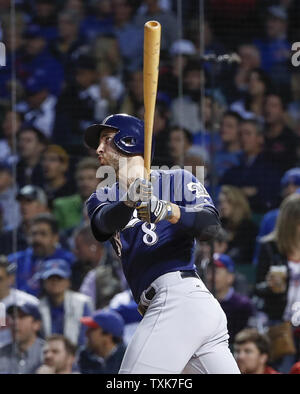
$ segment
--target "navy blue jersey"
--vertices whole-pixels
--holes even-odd
[[[166,273],[181,270],[194,270],[193,254],[195,239],[180,222],[172,225],[167,219],[155,224],[143,222],[136,217],[136,211],[134,211],[132,218],[124,228],[116,234],[105,235],[93,230],[96,239],[102,242],[110,238],[115,249],[121,257],[124,273],[133,294],[135,301],[139,302],[140,295],[156,278]],[[189,210],[194,211],[206,206],[216,210],[210,197],[202,184],[189,171],[179,170],[156,170],[151,172],[151,179],[153,186],[153,192],[159,199],[169,201]],[[120,194],[117,183],[110,188],[103,188],[92,194],[88,202],[89,211],[91,222],[96,208],[120,200]]]

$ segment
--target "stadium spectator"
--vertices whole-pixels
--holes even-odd
[[[67,84],[58,100],[56,110],[56,116],[54,128],[53,141],[57,144],[61,145],[67,150],[74,155],[80,155],[84,154],[82,140],[83,131],[92,121],[101,121],[108,113],[108,101],[102,97],[101,89],[98,80],[95,59],[87,55],[81,55],[77,60],[75,66],[75,80]]]
[[[169,109],[166,103],[162,100],[158,99],[156,105],[154,115],[153,135],[155,146],[154,154],[152,162],[153,166],[157,165],[159,166],[166,165],[170,167],[172,166],[173,162],[172,158],[170,154],[169,144],[170,134],[170,125],[169,127],[170,116]]]
[[[2,123],[3,138],[0,141],[0,156],[2,161],[6,161],[11,164],[15,163],[17,160],[16,152],[14,152],[14,142],[17,132],[20,128],[23,121],[23,117],[20,112],[15,112],[8,110],[5,114]]]
[[[125,351],[125,347],[122,340],[124,329],[124,322],[122,317],[117,312],[109,310],[98,310],[90,317],[81,318],[81,322],[87,327],[86,335],[88,341],[87,346],[82,349],[79,355],[78,364],[80,372],[86,374],[117,374],[119,370]]]
[[[13,181],[13,168],[9,163],[0,161],[0,206],[3,212],[3,226],[8,230],[16,228],[20,222],[20,215],[19,204],[16,200],[16,186]]]
[[[57,37],[57,8],[56,3],[50,0],[36,0],[33,7],[34,15],[31,21],[31,24],[39,26],[41,30],[41,34],[47,42],[50,42]]]
[[[127,81],[127,92],[124,96],[121,105],[120,109],[121,113],[129,113],[133,115],[133,116],[137,116],[140,110],[143,105],[143,73],[141,69],[129,73]]]
[[[281,201],[286,197],[294,193],[300,193],[300,168],[293,168],[287,171],[286,171],[280,181],[280,195]],[[279,208],[275,208],[266,213],[261,220],[257,237],[256,242],[255,253],[253,259],[254,264],[257,264],[257,258],[259,251],[260,245],[260,241],[262,237],[269,234],[274,230],[276,222],[279,212]]]
[[[266,125],[265,132],[265,145],[264,150],[268,159],[283,172],[295,166],[298,160],[298,152],[299,138],[285,125],[285,111],[286,107],[284,99],[280,94],[275,93],[271,93],[267,95],[264,108],[264,113]]]
[[[70,180],[68,178],[69,160],[69,156],[65,150],[58,145],[52,145],[48,146],[43,154],[41,164],[42,164],[44,183],[43,188],[47,195],[50,208],[51,207],[53,200],[57,198],[62,197],[68,196],[74,194],[76,191],[74,183]]]
[[[113,36],[100,36],[93,41],[90,52],[95,60],[97,72],[99,76],[101,93],[103,97],[108,100],[110,109],[118,108],[126,92],[125,91],[124,82],[122,78],[122,68],[123,70],[122,60],[119,49],[118,40]]]
[[[29,184],[40,186],[42,185],[42,168],[40,163],[42,154],[45,149],[47,145],[47,141],[45,137],[41,131],[31,125],[24,125],[17,135],[18,141],[19,161],[17,164],[16,172],[17,171],[16,178],[19,188]]]
[[[74,65],[79,56],[88,50],[88,47],[83,39],[79,34],[80,17],[76,11],[70,10],[66,10],[59,13],[58,18],[58,36],[51,44],[50,49],[53,55],[62,65],[64,69],[65,77],[65,82],[73,81],[75,72]]]
[[[64,77],[63,67],[52,55],[47,46],[47,42],[43,35],[42,27],[33,24],[28,26],[23,36],[24,40],[22,55],[19,60],[20,62],[19,67],[22,68],[22,82],[25,83],[31,77],[37,75],[42,71],[45,75],[50,76],[51,74],[51,78],[48,78],[48,85],[47,85],[49,92],[55,96],[59,95],[61,90]]]
[[[161,50],[166,51],[170,48],[172,44],[178,37],[176,25],[176,18],[171,10],[166,11],[161,8],[158,0],[144,0],[143,3],[147,6],[145,13],[141,14],[137,14],[134,19],[134,23],[141,29],[147,21],[152,20],[158,21],[163,27],[161,37]]]
[[[268,361],[270,349],[270,343],[267,337],[263,334],[259,333],[256,329],[252,328],[248,328],[241,331],[236,335],[234,343],[234,354],[239,368],[242,374],[278,374],[278,372],[268,365]]]
[[[50,214],[41,214],[34,217],[31,222],[29,232],[31,246],[24,250],[15,253],[8,256],[8,260],[17,264],[17,271],[16,275],[17,283],[17,288],[37,296],[40,296],[40,272],[47,260],[60,259],[65,259],[68,263],[70,267],[73,263],[75,258],[73,254],[60,246],[59,241],[58,224],[54,217]]]
[[[267,74],[261,69],[257,68],[249,71],[247,88],[246,86],[245,98],[242,99],[231,104],[230,109],[238,113],[244,119],[258,119],[262,123],[264,119],[263,117],[264,113],[264,103],[266,95],[270,88],[270,81]]]
[[[257,226],[251,219],[251,210],[248,202],[241,190],[233,186],[222,185],[218,199],[220,216],[221,219],[222,227],[227,231],[229,238],[228,248],[226,253],[238,264],[251,264],[254,250],[254,244],[257,231]]]
[[[280,172],[273,168],[272,163],[265,158],[263,150],[264,142],[264,137],[262,131],[262,126],[255,120],[249,119],[241,122],[240,128],[242,153],[240,158],[241,162],[239,166],[234,166],[226,171],[224,175],[220,180],[220,184],[232,185],[240,188],[248,199],[252,212],[258,214],[266,213],[266,211],[277,206],[278,202],[278,195],[273,191],[279,189]]]
[[[215,289],[215,295],[226,315],[229,337],[229,344],[232,345],[236,334],[247,326],[250,318],[254,313],[254,308],[250,299],[246,296],[240,294],[234,290],[233,285],[235,278],[235,265],[232,259],[228,255],[224,254],[214,253],[213,258],[215,269],[214,275],[210,266],[209,267],[206,278],[206,283],[210,289]]]
[[[49,93],[48,83],[49,85],[48,76],[44,72],[40,71],[39,74],[36,74],[28,78],[25,85],[26,100],[21,102],[17,105],[17,109],[23,113],[25,122],[40,130],[47,138],[51,138],[52,136],[55,114],[55,108],[57,99],[54,95]]]
[[[82,21],[80,27],[80,34],[84,40],[88,41],[92,41],[100,36],[113,34],[112,4],[111,0],[94,0],[90,5],[90,10],[89,14]]]
[[[63,230],[71,230],[84,222],[83,210],[84,208],[84,202],[97,187],[100,180],[96,175],[99,165],[98,159],[86,157],[79,162],[76,168],[75,177],[77,190],[77,194],[70,196],[59,198],[53,201],[53,211],[54,215],[58,221],[59,228]]]
[[[258,39],[254,41],[254,45],[259,49],[261,56],[261,65],[264,71],[268,72],[274,83],[281,85],[285,85],[289,83],[289,71],[288,64],[290,60],[290,54],[291,44],[287,38],[288,19],[286,10],[280,6],[272,6],[267,9],[267,14],[265,20],[265,33],[266,35],[264,39]]]
[[[272,326],[285,321],[291,321],[295,312],[295,303],[300,301],[299,292],[299,280],[298,280],[300,269],[299,263],[300,259],[299,242],[300,202],[300,195],[295,193],[288,197],[282,202],[274,231],[261,239],[261,243],[256,272],[256,281],[255,292],[263,301],[263,312],[265,312],[269,320],[269,325]],[[297,355],[286,355],[282,359],[276,360],[280,372],[287,373],[296,360]],[[296,345],[299,340],[294,327],[294,338]]]
[[[96,310],[107,306],[111,298],[117,293],[121,291],[124,278],[122,274],[119,260],[112,257],[112,253],[105,244],[101,244],[95,240],[91,231],[90,226],[87,224],[77,230],[73,236],[75,247],[74,252],[78,260],[72,268],[72,277],[71,281],[73,290],[78,290],[80,287],[80,292],[91,297]]]
[[[23,303],[28,302],[32,304],[38,305],[39,301],[37,298],[22,291],[18,290],[13,287],[15,280],[15,265],[8,262],[7,258],[3,255],[0,255],[0,303],[5,306],[6,309],[14,303]],[[0,326],[0,348],[12,342],[11,332],[8,326]]]
[[[222,81],[222,90],[229,103],[232,103],[244,98],[248,91],[249,79],[250,72],[255,69],[259,70],[261,65],[261,61],[260,54],[258,50],[254,45],[248,44],[239,44],[237,52],[240,58],[240,63],[235,67],[231,67],[229,71],[226,67],[226,77]],[[258,72],[257,77],[261,76]],[[254,81],[252,79],[252,83],[255,82],[255,78]]]
[[[224,113],[221,122],[221,124],[219,133],[222,141],[222,145],[220,149],[215,154],[214,169],[218,178],[220,178],[225,172],[227,170],[232,167],[240,164],[241,150],[240,139],[240,135],[239,131],[241,119],[240,115],[235,112],[229,111]]]
[[[75,360],[76,352],[76,346],[64,336],[60,334],[54,334],[46,338],[46,342],[43,351],[43,364],[37,369],[36,374],[72,374],[72,371]]]
[[[137,27],[132,20],[134,11],[132,2],[128,0],[112,0],[113,29],[113,33],[118,40],[121,55],[123,60],[124,72],[130,72],[138,70],[142,67],[143,53],[143,27]]]
[[[61,258],[56,258],[46,261],[43,268],[40,272],[40,278],[42,281],[44,295],[41,299],[39,308],[42,316],[43,326],[43,333],[46,337],[52,334],[62,334],[76,345],[83,345],[85,336],[85,327],[80,323],[80,319],[84,316],[89,316],[93,311],[91,300],[88,296],[69,290],[71,271],[68,261]]]
[[[194,134],[195,133],[202,129],[202,123],[200,117],[200,96],[201,88],[204,83],[204,72],[200,61],[191,58],[183,69],[183,96],[177,98],[172,101],[170,110],[171,112],[171,124],[187,128],[189,130]]]
[[[0,253],[7,255],[14,252],[14,247],[18,250],[23,250],[27,248],[29,235],[30,223],[34,216],[39,214],[48,212],[48,206],[47,197],[44,191],[39,187],[31,185],[27,185],[20,189],[16,197],[20,207],[21,221],[16,230],[12,229],[3,232],[0,236]],[[16,231],[16,234],[13,232]]]
[[[196,49],[194,45],[191,41],[183,39],[175,40],[169,50],[170,55],[162,65],[160,68],[159,73],[158,88],[159,92],[164,94],[168,96],[172,100],[178,96],[179,92],[179,81],[183,74],[183,70],[186,65],[191,58],[196,55]]]
[[[12,335],[14,342],[3,347],[0,351],[0,374],[33,374],[42,363],[42,354],[45,341],[38,337],[38,333],[41,327],[41,316],[37,305],[27,302],[15,302],[14,304],[9,306],[7,310],[7,314]]]
[[[188,130],[182,127],[177,126],[173,126],[170,131],[169,136],[169,149],[170,155],[173,161],[172,165],[187,166],[187,160],[192,156],[196,156],[200,158],[201,166],[206,161],[207,157],[205,151],[199,147],[193,146],[193,138],[192,133]]]

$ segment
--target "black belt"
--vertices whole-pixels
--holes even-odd
[[[187,271],[180,271],[180,274],[183,279],[186,278],[190,277],[194,277],[200,279],[200,278],[197,272],[193,270],[189,270]],[[152,300],[156,293],[156,290],[152,287],[150,287],[145,294],[145,296],[148,300]]]

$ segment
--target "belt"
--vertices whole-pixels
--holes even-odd
[[[179,271],[182,278],[183,279],[191,277],[194,277],[200,279],[200,278],[197,272],[193,270],[190,270],[186,271]],[[156,293],[156,291],[154,287],[150,286],[146,292],[144,294],[145,299],[150,302],[154,297]],[[146,312],[147,310],[149,305],[146,305],[140,301],[138,305],[138,310],[143,317]]]

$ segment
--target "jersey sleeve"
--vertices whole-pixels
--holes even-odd
[[[95,238],[100,242],[104,242],[111,238],[112,234],[105,234],[99,231],[98,227],[95,224],[95,217],[99,210],[105,206],[111,204],[109,200],[108,191],[108,189],[104,188],[102,189],[98,189],[97,192],[92,193],[92,194],[86,202],[87,210],[90,221],[91,227],[91,229]]]

